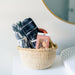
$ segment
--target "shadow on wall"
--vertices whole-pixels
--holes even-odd
[[[62,50],[66,49],[70,47],[75,47],[75,39],[73,38],[71,39],[65,39],[64,41],[64,39],[58,42],[57,41],[58,49],[57,48],[56,52],[58,56],[62,51]]]

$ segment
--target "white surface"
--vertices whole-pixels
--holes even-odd
[[[72,47],[68,48],[64,50],[61,52],[61,56],[63,60],[63,62],[67,70],[68,71],[73,74],[75,75],[75,47]]]
[[[49,74],[54,75],[69,75],[71,74],[67,73],[63,64],[60,56],[57,56],[55,61],[53,65],[51,65],[53,66],[49,68],[44,70],[34,70],[26,67],[21,63],[20,58],[21,57],[16,57],[16,55],[13,59],[13,71],[12,75],[51,75]],[[59,61],[58,62],[58,60],[59,60]]]
[[[17,44],[17,42],[15,38],[14,34],[11,27],[12,24],[19,21],[19,20],[23,20],[28,17],[32,17],[35,22],[38,26],[43,28],[47,30],[50,35],[51,38],[56,44],[57,42],[58,48],[57,52],[60,53],[62,49],[64,49],[75,45],[75,26],[70,24],[65,23],[59,20],[55,17],[47,10],[42,2],[42,0],[0,0],[0,75],[11,75],[12,73],[12,69],[13,65],[12,64],[12,60],[13,56],[18,55],[18,52],[16,48]]]

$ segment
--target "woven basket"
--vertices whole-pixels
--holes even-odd
[[[56,56],[56,52],[57,46],[56,43],[54,48],[42,49],[36,49],[26,48],[22,48],[18,46],[17,48],[19,51],[21,59],[25,66],[27,66],[33,69],[45,69],[51,66],[53,63]]]

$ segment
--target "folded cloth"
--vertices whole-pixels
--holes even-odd
[[[22,23],[23,25],[21,29],[20,30],[20,34],[22,34],[27,37],[27,39],[29,42],[31,46],[31,48],[35,48],[36,46],[36,41],[35,42],[31,42],[31,41],[36,40],[37,36],[38,31],[39,31],[37,26],[34,21],[30,18],[26,18]]]
[[[31,18],[26,18],[25,20],[21,22],[20,20],[18,23],[12,25],[12,28],[15,33],[15,35],[18,40],[22,39],[22,37],[26,37],[28,41],[29,45],[30,43],[31,48],[35,48],[36,46],[36,41],[33,40],[36,40],[38,31],[39,31],[37,26]],[[21,40],[21,42],[22,42],[22,41]],[[35,42],[32,42],[33,41]]]
[[[29,48],[30,47],[29,43],[28,43],[26,38],[25,37],[19,40],[18,41],[18,45],[23,48]]]
[[[24,38],[25,37],[20,34],[21,33],[15,32],[15,36],[17,40],[19,40]]]
[[[68,71],[69,72],[73,74],[74,75],[75,75],[75,47],[71,47],[71,48],[66,49],[61,52],[61,56],[64,64],[66,68]]]

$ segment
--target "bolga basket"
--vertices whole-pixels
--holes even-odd
[[[56,52],[57,46],[55,43],[53,48],[43,49],[36,49],[26,48],[22,48],[18,46],[17,48],[19,51],[21,59],[24,65],[33,69],[45,69],[51,66],[53,63],[56,56]]]

